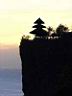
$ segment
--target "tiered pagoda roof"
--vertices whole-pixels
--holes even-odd
[[[36,36],[43,37],[48,35],[47,31],[46,31],[42,28],[47,28],[43,25],[41,24],[45,24],[44,23],[39,17],[34,23],[35,24],[37,24],[33,26],[33,28],[37,28],[30,32],[30,33],[35,35]]]

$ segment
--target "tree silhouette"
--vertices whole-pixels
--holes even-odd
[[[61,37],[62,33],[63,34],[65,26],[61,24],[56,28],[56,32],[59,37]]]
[[[69,28],[68,27],[64,27],[64,32],[69,32]]]
[[[37,28],[29,33],[36,35],[35,36],[35,37],[42,38],[48,37],[46,36],[48,35],[47,32],[42,28],[47,28],[43,25],[41,24],[45,24],[44,23],[39,17],[34,23],[35,24],[37,24],[33,26],[33,28]]]

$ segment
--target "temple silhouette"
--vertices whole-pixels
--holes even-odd
[[[47,35],[47,31],[46,31],[42,28],[47,28],[43,25],[41,24],[45,24],[44,23],[39,17],[34,23],[35,24],[37,24],[33,26],[33,28],[37,28],[29,33],[36,35],[34,36],[37,38],[42,38],[47,37],[48,33]]]
[[[24,96],[66,96],[64,95],[71,96],[72,94],[72,32],[68,32],[68,28],[63,26],[64,25],[59,25],[59,26],[55,32],[51,34],[50,33],[52,30],[51,26],[50,28],[49,26],[48,31],[44,30],[45,26],[43,25],[44,23],[39,17],[34,23],[35,25],[33,26],[34,30],[30,32],[30,34],[34,34],[35,36],[33,40],[29,40],[28,38],[22,37],[19,48],[20,50],[20,55],[22,63],[22,90],[24,94]]]

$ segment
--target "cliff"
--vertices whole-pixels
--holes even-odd
[[[25,95],[26,96],[66,96],[64,95],[71,96],[68,94],[71,94],[72,96],[71,88],[72,90],[72,39],[52,39],[48,40],[44,39],[40,39],[28,40],[22,39],[20,45],[20,53],[22,64],[22,83],[23,87],[22,89]]]

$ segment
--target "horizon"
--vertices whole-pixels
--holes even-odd
[[[13,47],[15,46],[12,47],[8,46],[10,47],[6,46],[5,48],[0,48],[0,70],[3,69],[13,69],[18,70],[16,69],[21,70],[21,59],[20,61],[19,51],[18,47]]]

